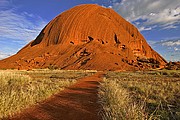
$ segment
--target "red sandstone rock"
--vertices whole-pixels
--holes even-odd
[[[104,8],[100,6],[91,4],[85,5],[80,5],[66,11],[59,15],[55,18],[48,24],[46,26],[37,37],[36,39],[32,41],[18,52],[17,54],[6,59],[0,61],[0,68],[19,68],[17,69],[45,68],[51,65],[57,66],[62,69],[85,69],[108,70],[124,70],[141,69],[143,65],[138,65],[138,60],[143,59],[152,59],[158,62],[159,66],[163,66],[167,63],[162,57],[149,46],[144,38],[137,29],[136,27],[135,27],[124,19],[118,14],[110,8]]]

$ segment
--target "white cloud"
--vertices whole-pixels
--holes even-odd
[[[164,56],[167,60],[172,61],[180,61],[180,39],[176,39],[172,40],[163,40],[159,42],[155,41],[149,41],[150,44],[153,48],[154,49],[159,53]]]
[[[176,47],[174,47],[175,52],[176,51],[179,51],[180,49]]]
[[[174,40],[170,41],[163,41],[160,43],[164,46],[180,46],[180,40]]]
[[[0,60],[5,58],[9,57],[9,55],[0,51]]]
[[[180,6],[179,8],[165,9],[160,12],[152,14],[151,14],[143,17],[149,21],[146,22],[147,26],[149,23],[149,25],[154,24],[160,24],[165,27],[170,26],[171,26],[176,23],[180,22],[179,19],[180,21]]]
[[[168,26],[164,26],[163,29],[174,29],[179,27],[175,25],[166,25]]]
[[[147,31],[152,30],[152,29],[157,27],[157,25],[151,26],[146,26],[148,27],[144,26],[140,26],[139,25],[141,24],[139,23],[135,23],[138,27],[139,26],[139,27],[139,31]]]
[[[8,38],[13,39],[27,40],[29,41],[35,39],[35,38],[39,33],[45,25],[46,23],[43,19],[38,16],[33,15],[26,12],[21,13],[17,14],[14,10],[3,10],[1,11],[0,12],[0,37]],[[34,19],[32,22],[31,19]]]
[[[28,42],[36,38],[36,37],[46,24],[47,22],[40,17],[40,16],[28,13],[26,11],[20,12],[18,12],[18,7],[13,5],[11,0],[0,0],[0,59],[2,59],[14,54],[20,49]]]
[[[140,28],[139,26],[139,31],[147,31],[153,29],[151,27],[147,27],[141,26]]]
[[[131,22],[135,22],[139,20],[144,21],[140,23],[142,24],[136,25],[139,27],[146,26],[157,25],[157,24],[161,27],[165,29],[170,29],[178,27],[175,25],[180,23],[180,4],[179,0],[132,0],[134,1],[128,0],[124,0],[121,2],[115,2],[113,5],[113,9],[114,9],[126,19]],[[145,28],[144,30],[146,30]]]

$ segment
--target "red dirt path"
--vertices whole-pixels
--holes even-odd
[[[41,103],[37,105],[32,108],[28,109],[24,112],[19,115],[15,116],[12,120],[100,120],[102,119],[99,114],[98,114],[101,108],[100,104],[98,104],[98,95],[97,97],[99,83],[102,79],[104,73],[100,72],[97,73],[91,76],[80,79],[77,83],[69,87]]]

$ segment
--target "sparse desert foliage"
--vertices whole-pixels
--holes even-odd
[[[1,70],[0,73],[0,119],[10,116],[11,116],[15,113],[17,113],[26,108],[37,103],[58,92],[68,86],[76,82],[76,79],[89,75],[95,72],[95,71],[80,71],[52,70],[39,70],[27,71],[7,70]]]
[[[131,119],[143,120],[150,119],[148,120],[157,119],[161,119],[165,120],[174,119],[180,119],[180,83],[180,79],[179,77],[180,71],[154,71],[152,72],[139,72],[133,73],[127,72],[123,73],[113,72],[109,72],[104,80],[101,84],[99,91],[99,95],[100,101],[103,107],[102,115],[104,120],[133,120]]]

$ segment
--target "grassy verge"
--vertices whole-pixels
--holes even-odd
[[[0,119],[2,119],[6,117],[9,117],[16,113],[20,112],[20,111],[45,99],[58,92],[68,86],[76,82],[76,79],[89,75],[93,74],[95,71],[79,71],[51,70],[39,70],[27,71],[7,70],[1,70],[0,73]]]
[[[123,73],[109,72],[100,87],[99,93],[100,101],[103,107],[103,111],[102,113],[103,119],[108,120],[126,120],[139,119],[143,120],[150,119],[148,120],[155,119],[161,119],[165,120],[174,119],[180,119],[180,83],[180,78],[176,76],[175,77],[170,74],[154,74],[154,73],[161,72],[166,72],[164,71],[155,71],[152,73],[152,72],[144,72],[128,73],[130,72]],[[174,76],[174,72],[179,73],[179,71],[172,71]]]

